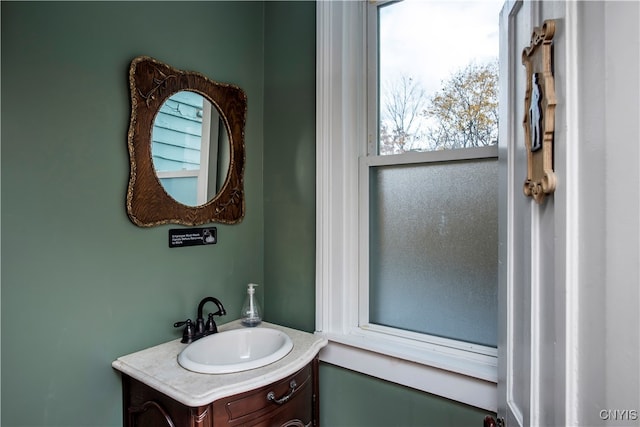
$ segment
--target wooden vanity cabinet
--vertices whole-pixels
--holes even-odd
[[[316,357],[306,366],[297,372],[269,385],[217,400],[207,405],[196,407],[189,407],[178,402],[143,383],[123,374],[123,389],[124,427],[210,427],[233,426],[268,427],[310,427],[319,425],[318,372],[318,358]],[[271,400],[267,397],[271,394]]]

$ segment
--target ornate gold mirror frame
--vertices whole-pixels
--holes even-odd
[[[177,70],[150,57],[140,56],[132,60],[129,71],[129,78],[131,101],[131,115],[128,136],[128,147],[130,159],[130,175],[126,203],[128,216],[137,226],[148,227],[169,223],[192,226],[213,222],[232,224],[240,222],[243,218],[245,209],[243,179],[245,158],[244,133],[246,119],[247,101],[245,93],[236,86],[214,82],[203,75],[195,72]],[[200,206],[187,206],[174,200],[165,190],[156,174],[153,163],[151,135],[155,117],[163,103],[171,96],[180,91],[190,91],[198,93],[215,106],[228,133],[230,144],[230,158],[228,172],[219,192],[210,200]]]
[[[556,187],[556,176],[553,169],[553,150],[556,100],[554,79],[552,67],[552,43],[555,30],[555,20],[546,20],[542,27],[533,29],[530,45],[523,50],[522,61],[526,68],[527,83],[525,98],[525,112],[523,122],[528,163],[528,171],[523,190],[525,195],[532,197],[538,203],[542,203],[546,195],[554,192]]]

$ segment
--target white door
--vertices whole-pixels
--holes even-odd
[[[567,201],[566,187],[561,186],[541,204],[523,194],[523,185],[527,175],[527,153],[523,128],[525,109],[526,72],[522,62],[522,50],[529,46],[534,27],[542,26],[544,20],[554,19],[558,28],[553,38],[554,54],[553,67],[557,82],[566,76],[566,33],[564,29],[567,8],[572,6],[565,2],[519,2],[507,1],[501,13],[500,80],[500,134],[499,141],[501,185],[500,193],[499,350],[498,417],[504,419],[507,426],[565,426],[564,404],[565,336],[565,283],[567,256],[565,236]],[[566,109],[564,104],[557,106],[555,141],[561,148],[554,153],[555,168],[559,181],[566,184]],[[556,84],[557,99],[565,99],[564,84]]]
[[[638,2],[580,1],[508,1],[501,12],[500,111],[499,161],[500,165],[499,245],[498,418],[508,426],[560,426],[637,425],[640,421],[640,317],[638,306],[640,299],[640,148],[640,78],[640,7]],[[527,161],[523,128],[526,74],[522,61],[522,50],[530,45],[531,33],[547,19],[554,19],[553,61],[556,101],[553,165],[557,180],[556,192],[540,205],[523,195]]]

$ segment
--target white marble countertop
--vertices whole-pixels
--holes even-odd
[[[263,322],[257,327],[267,327],[283,331],[293,340],[293,348],[287,356],[275,362],[260,368],[229,374],[202,374],[189,371],[181,367],[177,361],[177,355],[187,346],[178,339],[127,355],[120,357],[112,363],[113,368],[145,384],[190,407],[206,405],[218,399],[264,386],[287,377],[307,365],[327,343],[327,339],[321,336],[269,323]],[[239,320],[218,326],[221,331],[243,328]]]

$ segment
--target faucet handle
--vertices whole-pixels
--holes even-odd
[[[186,321],[182,321],[174,323],[174,327],[178,327],[185,326],[181,343],[191,343],[194,339],[195,335],[195,331],[194,326],[191,319],[187,319]]]
[[[215,322],[213,317],[215,313],[209,313],[207,323],[206,321],[205,330],[205,334],[214,334],[218,332],[216,323]]]

